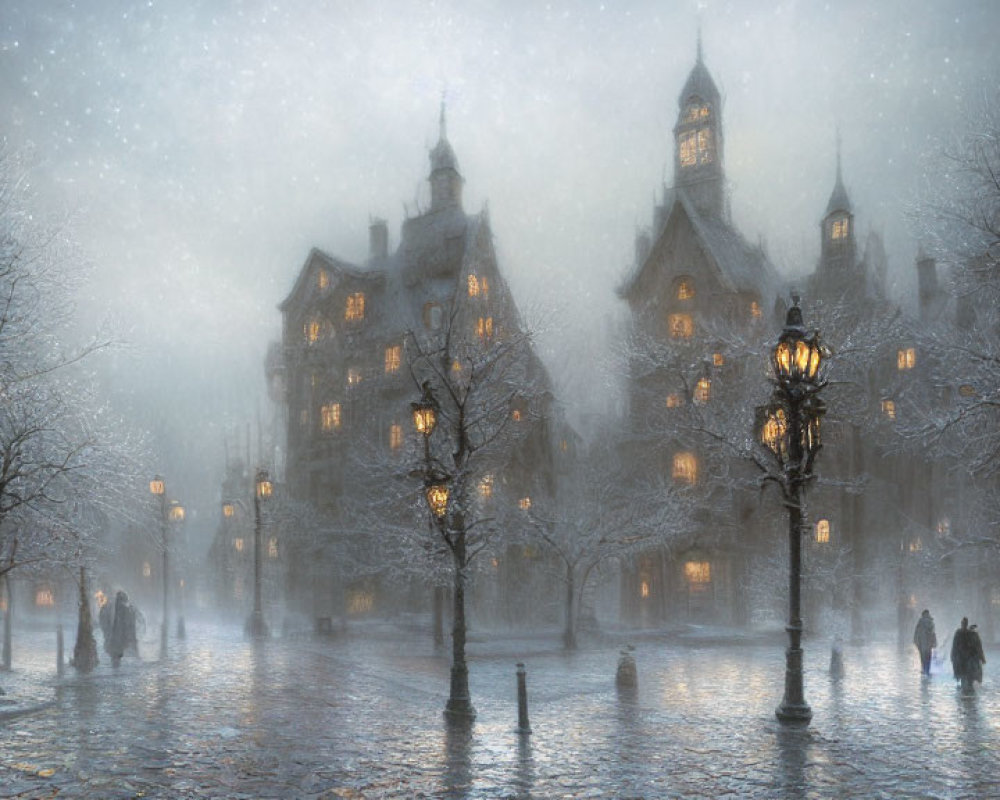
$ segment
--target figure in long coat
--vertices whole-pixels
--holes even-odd
[[[963,617],[960,628],[954,634],[951,652],[951,658],[955,679],[960,680],[963,691],[971,693],[975,681],[982,682],[982,666],[986,661],[982,646],[981,640],[975,625],[969,627],[967,618]]]
[[[913,637],[913,641],[919,652],[921,663],[921,670],[924,675],[929,675],[932,651],[937,645],[936,633],[933,619],[926,608],[918,620]]]

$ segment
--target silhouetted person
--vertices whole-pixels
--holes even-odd
[[[117,666],[125,653],[132,655],[138,655],[136,628],[136,613],[134,608],[129,602],[127,594],[123,591],[118,591],[116,595],[111,637],[106,643],[106,649],[111,657],[113,666]]]
[[[112,633],[114,614],[114,608],[112,602],[101,592],[99,600],[100,606],[98,615],[99,625],[102,635],[102,640],[105,651],[110,652],[108,648]]]
[[[982,666],[986,661],[983,651],[981,640],[975,625],[969,627],[967,617],[962,617],[961,626],[954,634],[951,652],[951,659],[955,678],[960,681],[963,692],[970,692],[974,690],[973,683],[977,681],[982,682]]]
[[[919,652],[921,663],[921,670],[924,675],[930,675],[930,667],[932,650],[937,646],[937,642],[933,618],[929,615],[929,611],[924,609],[914,629],[913,641]]]

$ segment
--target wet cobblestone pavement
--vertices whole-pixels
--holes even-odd
[[[991,675],[973,698],[958,694],[949,670],[921,679],[915,654],[888,644],[845,651],[846,678],[835,682],[826,674],[827,648],[807,641],[806,695],[815,715],[811,727],[785,729],[773,718],[783,685],[784,654],[781,645],[710,645],[644,642],[636,647],[639,692],[624,698],[613,687],[618,648],[610,646],[563,655],[551,639],[470,644],[470,682],[478,717],[471,729],[449,729],[442,717],[448,682],[448,660],[422,639],[401,644],[385,638],[273,639],[256,647],[233,631],[189,625],[187,641],[171,643],[170,657],[158,661],[155,642],[145,642],[142,659],[126,660],[116,672],[103,662],[94,675],[55,677],[52,638],[21,632],[15,641],[15,671],[0,678],[20,707],[52,701],[28,714],[0,716],[0,797],[35,798],[463,798],[844,798],[1000,798],[1000,704]],[[516,734],[515,662],[527,662],[532,735]]]

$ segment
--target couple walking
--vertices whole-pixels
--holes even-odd
[[[982,665],[986,663],[981,640],[975,625],[969,625],[967,617],[963,617],[960,628],[954,633],[950,655],[955,679],[961,681],[963,691],[972,691],[974,681],[982,682]],[[932,651],[937,646],[937,642],[933,619],[925,608],[915,628],[913,640],[920,655],[922,673],[929,676]]]

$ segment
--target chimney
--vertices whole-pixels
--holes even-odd
[[[371,261],[385,260],[388,256],[388,229],[386,220],[379,218],[374,218],[370,221],[369,230],[370,253],[369,257]]]
[[[916,263],[918,274],[918,292],[920,319],[928,322],[939,292],[935,259],[927,255],[921,250],[918,254]]]

